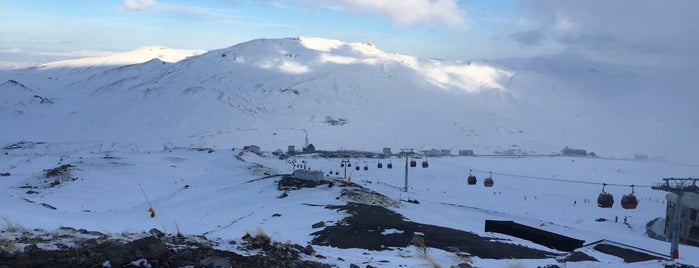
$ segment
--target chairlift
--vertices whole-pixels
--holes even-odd
[[[410,163],[410,167],[416,167],[417,165],[416,161],[415,160],[411,160]]]
[[[605,191],[606,183],[603,183],[603,188],[602,192],[598,197],[598,206],[602,208],[610,208],[613,206],[614,200],[613,195]]]
[[[475,185],[477,183],[477,179],[476,176],[475,176],[471,174],[472,170],[469,170],[469,174],[467,178],[467,181],[468,185]]]
[[[484,181],[484,186],[487,187],[493,187],[494,183],[494,180],[492,178],[492,173],[491,171],[489,177],[485,178]]]
[[[634,209],[638,206],[638,201],[635,195],[634,194],[634,185],[631,185],[632,191],[631,193],[627,195],[623,195],[621,202],[622,207],[625,209]]]

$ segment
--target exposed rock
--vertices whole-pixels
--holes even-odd
[[[420,233],[429,238],[424,241],[427,247],[445,250],[448,248],[483,258],[494,259],[524,258],[531,259],[544,259],[556,254],[513,244],[499,242],[468,232],[450,228],[408,221],[403,216],[384,207],[357,203],[350,203],[343,206],[327,206],[328,209],[336,209],[345,211],[348,216],[335,225],[326,227],[322,230],[312,233],[315,237],[312,241],[312,245],[330,246],[340,248],[361,248],[369,250],[382,250],[394,247],[404,247],[410,244],[416,233]],[[402,232],[385,234],[385,230],[401,230]]]
[[[200,265],[207,268],[226,268],[231,267],[231,263],[230,259],[226,257],[212,256],[204,259],[199,262]]]
[[[311,255],[315,253],[316,252],[312,246],[310,245],[308,245],[303,249],[303,253],[307,255]]]
[[[51,247],[59,250],[46,250],[39,245],[41,240],[45,246],[46,242],[41,239],[42,234],[35,233],[35,237],[28,237],[28,233],[20,234],[17,239],[18,243],[28,244],[22,250],[10,251],[0,248],[0,268],[21,267],[102,267],[106,264],[112,267],[296,267],[324,268],[330,265],[300,259],[300,252],[314,250],[309,246],[305,247],[295,244],[286,244],[270,241],[266,235],[260,233],[254,237],[247,234],[244,239],[249,247],[256,247],[264,252],[257,255],[243,256],[233,252],[213,249],[211,242],[202,236],[188,236],[178,237],[164,234],[157,229],[153,229],[147,233],[137,234],[130,234],[136,237],[143,237],[132,241],[125,241],[123,237],[110,237],[103,235],[86,239],[83,235],[96,235],[101,233],[67,227],[57,229],[62,233],[61,238],[72,238],[76,240],[71,247],[60,244],[55,244]]]
[[[325,227],[325,222],[323,221],[322,221],[312,224],[312,227],[313,229]]]
[[[161,238],[165,236],[165,234],[159,230],[155,228],[153,228],[147,232],[158,238]]]

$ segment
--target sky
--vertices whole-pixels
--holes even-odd
[[[576,1],[548,0],[320,0],[206,0],[194,1],[172,0],[66,0],[56,1],[34,0],[0,0],[0,62],[20,62],[41,63],[64,59],[106,55],[150,45],[161,45],[181,49],[200,49],[209,50],[223,48],[253,39],[307,36],[342,40],[346,42],[370,42],[385,51],[427,58],[457,59],[462,60],[531,57],[548,57],[554,55],[572,55],[589,59],[626,64],[682,66],[696,69],[699,55],[699,1],[689,0],[598,0]]]

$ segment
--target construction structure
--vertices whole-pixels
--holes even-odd
[[[692,243],[699,242],[699,227],[697,221],[697,210],[699,210],[699,188],[696,184],[699,179],[695,178],[664,178],[664,183],[654,185],[651,189],[666,191],[670,193],[666,195],[667,203],[665,230],[666,235],[671,241],[671,246],[670,255],[675,259],[679,259],[679,249],[678,245],[680,241],[687,243]],[[693,211],[694,217],[691,216]]]
[[[683,196],[681,202],[680,220],[679,221],[680,225],[678,238],[680,243],[696,246],[699,246],[699,193],[687,192]],[[666,213],[665,232],[666,237],[670,237],[671,226],[674,226],[674,214],[677,207],[677,202],[679,195],[671,192],[666,195],[667,205]]]
[[[507,221],[485,220],[485,232],[493,232],[500,233],[528,240],[541,245],[558,250],[571,252],[583,246],[584,240],[581,240],[565,236],[540,229],[516,223],[513,221]]]
[[[305,169],[297,169],[292,173],[292,177],[303,180],[313,181],[318,183],[323,179],[323,175],[324,175],[322,171],[311,170]]]

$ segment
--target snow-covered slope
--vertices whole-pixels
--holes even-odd
[[[59,62],[32,69],[0,72],[4,111],[0,116],[1,123],[15,126],[0,137],[3,142],[27,140],[60,142],[86,140],[125,145],[134,144],[159,147],[169,144],[230,147],[245,144],[256,144],[272,149],[303,144],[306,135],[316,148],[329,149],[344,148],[378,150],[383,147],[470,149],[482,154],[512,150],[533,153],[556,153],[566,146],[579,147],[607,156],[630,157],[636,153],[666,156],[671,159],[682,161],[697,154],[684,149],[691,141],[688,134],[679,134],[679,139],[668,138],[664,133],[648,129],[674,129],[676,133],[694,133],[698,126],[678,120],[648,120],[646,108],[653,100],[646,99],[645,76],[623,72],[622,68],[586,62],[572,67],[559,62],[505,62],[493,63],[485,61],[471,62],[424,59],[384,52],[369,43],[346,43],[335,40],[303,38],[260,39],[186,58],[174,63],[163,62],[198,53],[192,52],[183,53],[162,47],[149,47],[105,58]],[[687,118],[687,114],[662,110],[656,118]],[[38,106],[34,94],[53,101],[49,104]],[[5,81],[19,82],[27,88],[19,91]]]

